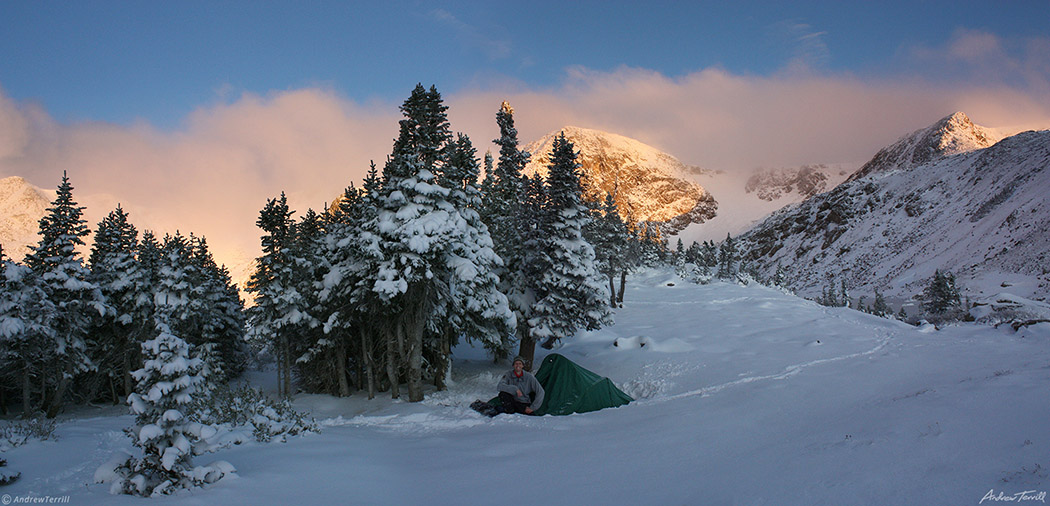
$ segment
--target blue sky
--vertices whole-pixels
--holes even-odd
[[[666,2],[490,2],[58,1],[0,0],[0,177],[19,176],[42,188],[54,188],[66,170],[88,207],[88,220],[94,223],[119,202],[143,228],[204,234],[220,259],[255,256],[259,244],[254,222],[265,199],[285,191],[295,209],[317,208],[363,177],[370,160],[383,161],[397,132],[398,106],[417,82],[436,85],[445,98],[453,130],[468,133],[481,154],[498,134],[494,118],[503,99],[511,102],[523,144],[568,125],[606,130],[638,139],[693,165],[747,176],[754,168],[820,163],[854,169],[896,138],[962,110],[977,123],[1011,133],[1030,128],[1050,128],[1050,2],[1041,0],[990,1]]]
[[[959,77],[942,69],[925,69],[908,58],[912,48],[940,46],[962,29],[996,34],[1010,47],[1050,34],[1050,4],[1044,1],[870,2],[428,2],[417,1],[367,2],[140,2],[51,2],[7,1],[0,3],[0,89],[14,100],[37,102],[60,121],[103,121],[127,124],[140,119],[159,127],[175,127],[196,107],[235,99],[245,92],[261,93],[317,86],[327,87],[352,100],[394,102],[402,99],[416,82],[434,83],[445,93],[481,88],[545,89],[561,85],[569,68],[579,66],[598,71],[611,71],[621,66],[650,69],[672,78],[715,66],[738,75],[767,76],[801,62],[814,72],[842,73],[871,78],[906,75],[934,81]]]

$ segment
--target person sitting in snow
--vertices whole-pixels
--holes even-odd
[[[498,385],[499,395],[504,413],[516,413],[533,414],[542,405],[544,397],[544,390],[534,375],[524,370],[524,360],[520,357],[515,357],[513,364],[513,369],[504,374]]]

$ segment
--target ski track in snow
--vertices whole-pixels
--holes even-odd
[[[745,376],[733,381],[726,382],[668,396],[656,396],[645,399],[639,399],[634,402],[639,405],[648,405],[694,397],[705,397],[735,386],[761,381],[772,380],[783,380],[799,374],[809,368],[830,363],[873,355],[883,350],[893,339],[893,335],[885,329],[872,325],[864,325],[876,335],[877,344],[872,348],[867,350],[833,357],[829,357],[786,366],[781,372],[773,374]],[[845,320],[842,316],[833,312],[826,312],[827,316],[834,319]],[[762,333],[768,333],[770,329],[766,329]],[[814,319],[809,322],[818,321]]]
[[[818,365],[872,355],[882,350],[893,338],[886,336],[875,347],[865,351],[834,357],[819,359],[803,363],[786,366],[782,372],[775,374],[752,376],[748,376],[732,381],[706,387],[691,391],[668,396],[636,401],[641,405],[677,400],[689,397],[699,396],[704,397],[734,386],[738,385],[767,380],[782,380],[796,375],[808,368]]]

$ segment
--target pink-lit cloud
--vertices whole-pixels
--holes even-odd
[[[494,118],[502,99],[512,102],[522,143],[566,125],[602,129],[633,137],[673,154],[686,163],[713,169],[748,171],[758,166],[862,162],[898,137],[960,109],[981,125],[1009,129],[1050,127],[1050,96],[1046,63],[1037,56],[1050,53],[1047,41],[1030,40],[1017,58],[993,35],[965,32],[940,48],[919,48],[909,53],[911,58],[973,59],[994,66],[998,55],[1004,70],[1025,76],[1022,82],[946,80],[912,77],[869,79],[794,69],[772,76],[742,76],[713,67],[674,78],[638,67],[599,72],[582,67],[569,69],[561,86],[539,90],[491,77],[465,90],[445,94],[453,130],[468,133],[482,155],[498,133]],[[0,176],[19,175],[44,188],[53,189],[66,169],[80,194],[108,207],[89,210],[93,225],[118,201],[131,211],[134,222],[162,233],[178,230],[206,235],[221,261],[236,263],[238,256],[257,255],[259,230],[253,225],[265,200],[286,190],[295,209],[319,208],[352,180],[359,183],[371,159],[381,166],[397,132],[398,103],[359,104],[327,89],[309,88],[262,95],[248,95],[199,108],[175,131],[161,131],[146,124],[58,123],[37,105],[12,101],[0,92]]]

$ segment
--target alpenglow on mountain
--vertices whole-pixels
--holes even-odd
[[[1050,297],[1050,200],[1045,197],[1050,184],[1050,131],[1024,132],[999,141],[991,131],[974,124],[962,113],[956,113],[909,135],[882,150],[855,175],[832,190],[776,212],[743,236],[747,259],[767,275],[779,266],[785,270],[790,285],[801,295],[815,295],[832,282],[843,282],[856,292],[871,294],[874,288],[891,295],[907,297],[918,293],[935,270],[954,272],[966,293],[991,295],[1006,288],[1022,296],[1040,298]]]
[[[616,192],[616,200],[622,217],[635,223],[643,221],[658,222],[663,234],[674,234],[693,223],[701,223],[715,216],[718,203],[702,186],[688,179],[690,173],[701,172],[699,168],[685,165],[676,158],[642,142],[620,135],[597,130],[568,126],[548,134],[524,147],[532,156],[523,173],[529,175],[537,173],[545,176],[554,139],[562,132],[578,152],[585,198],[591,201],[601,201],[607,193]]]
[[[21,262],[30,251],[30,246],[38,242],[39,221],[45,214],[55,196],[53,191],[49,192],[35,187],[21,177],[11,176],[0,180],[0,217],[0,243],[5,257]]]

